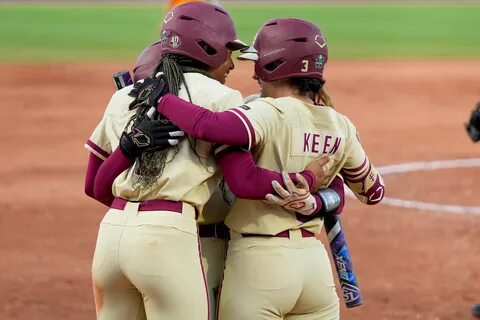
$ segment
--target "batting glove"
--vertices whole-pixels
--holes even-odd
[[[281,206],[286,209],[297,212],[303,215],[311,215],[317,212],[317,204],[315,198],[310,192],[310,188],[307,182],[303,176],[297,173],[295,178],[299,181],[296,186],[285,171],[281,173],[286,190],[277,180],[272,181],[272,186],[276,192],[280,197],[268,193],[265,197],[265,202],[272,204]]]
[[[169,92],[167,84],[162,74],[161,74],[156,77],[149,77],[135,83],[132,90],[127,94],[135,99],[129,104],[129,109],[132,110],[140,106],[147,106],[156,108],[159,99]]]
[[[120,139],[119,146],[123,154],[128,158],[133,159],[140,156],[143,152],[152,151],[159,151],[164,150],[179,143],[179,140],[184,136],[184,132],[180,130],[177,126],[171,124],[167,125],[163,124],[163,120],[153,120],[147,117],[145,117],[142,121],[129,132],[124,132]]]

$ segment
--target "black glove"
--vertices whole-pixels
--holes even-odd
[[[469,135],[474,142],[478,142],[480,139],[480,102],[478,102],[475,109],[472,111],[470,121],[469,119],[469,123],[466,124],[466,129]]]
[[[120,139],[119,146],[123,154],[128,158],[133,159],[139,156],[146,151],[159,151],[164,150],[172,146],[177,144],[184,134],[177,126],[170,124],[164,124],[162,120],[152,120],[146,116],[139,124],[132,128],[130,132],[124,132]]]
[[[162,74],[158,77],[149,77],[135,83],[132,90],[127,94],[130,96],[136,98],[129,104],[129,109],[132,110],[136,108],[141,105],[145,105],[156,109],[158,101],[162,96],[169,92],[168,90],[168,86]]]

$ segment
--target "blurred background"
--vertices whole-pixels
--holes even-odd
[[[342,307],[342,319],[416,319],[429,320],[472,319],[471,304],[480,302],[480,200],[478,193],[480,145],[471,143],[463,127],[480,95],[480,1],[266,1],[217,1],[234,17],[240,39],[250,43],[256,31],[266,20],[276,17],[300,17],[317,23],[328,39],[329,58],[326,70],[327,87],[339,112],[348,116],[358,128],[363,144],[373,163],[383,170],[387,188],[387,201],[369,208],[349,198],[342,219],[365,302],[363,306],[349,310]],[[0,163],[0,319],[95,319],[90,270],[98,225],[107,209],[83,194],[83,187],[87,153],[83,146],[100,119],[114,90],[112,74],[122,69],[131,70],[138,54],[159,37],[160,26],[169,3],[160,1],[0,1],[0,116],[2,120]],[[226,83],[246,95],[259,91],[252,78],[252,64],[238,62]]]
[[[254,1],[250,2],[232,1],[219,1],[230,11],[236,22],[240,38],[251,42],[257,29],[268,19],[276,17],[300,17],[317,23],[328,37],[331,58],[338,59],[406,58],[471,58],[479,56],[480,48],[479,16],[480,8],[475,2],[454,1],[450,2],[423,1],[418,4],[411,1],[375,1],[366,3],[359,1]],[[111,1],[51,1],[44,3],[37,1],[3,2],[0,13],[1,26],[0,35],[0,59],[21,61],[98,60],[117,60],[134,59],[145,46],[156,39],[164,13],[169,4],[161,1]]]

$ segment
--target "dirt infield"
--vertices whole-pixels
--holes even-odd
[[[94,306],[90,281],[90,267],[98,224],[106,209],[83,194],[83,183],[87,152],[82,146],[101,117],[105,106],[114,90],[110,75],[129,64],[5,64],[1,65],[0,92],[2,128],[0,139],[2,143],[0,177],[2,184],[0,220],[0,319],[94,319]],[[456,215],[381,205],[369,208],[349,198],[343,220],[365,302],[363,306],[350,310],[342,309],[342,319],[423,319],[470,319],[471,302],[480,302],[480,215]],[[330,62],[327,70],[328,87],[340,112],[349,116],[358,128],[363,143],[373,162],[379,166],[416,161],[442,160],[480,157],[480,145],[474,145],[467,137],[463,126],[475,102],[480,99],[480,61],[450,61]],[[480,206],[477,183],[480,179],[479,167],[424,172],[420,171],[385,176],[388,197],[462,206]],[[254,93],[257,89],[248,64],[238,64],[228,82],[246,94]]]

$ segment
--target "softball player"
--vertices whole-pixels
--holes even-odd
[[[134,319],[144,304],[147,317],[154,319],[209,319],[208,297],[200,255],[196,219],[218,184],[217,167],[211,153],[212,144],[204,142],[185,139],[171,150],[145,154],[132,168],[122,173],[116,180],[111,191],[115,197],[100,227],[93,261],[92,272],[98,319]],[[171,90],[184,98],[203,104],[217,111],[229,104],[239,105],[243,101],[240,93],[222,85],[226,76],[233,66],[230,56],[232,50],[242,49],[246,45],[237,39],[233,21],[226,11],[215,6],[199,2],[179,6],[166,16],[160,41],[164,56],[157,71],[162,71],[171,81]],[[100,176],[103,166],[109,163],[118,163],[119,142],[138,139],[139,135],[121,135],[132,119],[135,128],[144,126],[140,108],[128,110],[133,99],[128,95],[133,87],[127,87],[114,94],[101,121],[87,143],[86,148],[100,159],[106,159],[97,172]],[[152,164],[162,157],[175,160],[161,169]],[[98,194],[94,188],[94,196],[108,204],[108,197]],[[197,30],[201,36],[196,38],[191,35],[191,29]]]
[[[174,230],[164,230],[165,226],[180,230],[191,235],[191,221],[180,221],[176,212],[175,219],[164,212],[183,211],[190,208],[188,204],[193,202],[193,206],[201,212],[204,203],[214,189],[214,184],[206,185],[200,194],[192,192],[199,187],[191,186],[192,181],[203,180],[215,174],[215,166],[210,163],[201,161],[208,161],[208,145],[199,141],[194,151],[186,141],[179,144],[180,150],[169,155],[179,159],[174,162],[180,162],[179,166],[170,165],[163,168],[163,174],[154,185],[146,188],[140,188],[149,184],[149,180],[144,181],[140,180],[145,175],[137,174],[137,170],[145,170],[149,169],[148,165],[142,169],[141,163],[126,171],[116,180],[112,188],[106,188],[116,196],[112,204],[113,209],[108,212],[101,225],[93,266],[94,285],[99,318],[119,317],[121,315],[127,319],[133,317],[141,301],[140,293],[142,293],[147,315],[161,314],[172,319],[178,319],[191,318],[192,313],[197,315],[195,319],[202,318],[202,313],[198,310],[185,310],[177,305],[175,310],[175,302],[181,302],[182,294],[186,295],[187,282],[193,284],[188,291],[196,297],[189,304],[204,296],[192,280],[195,276],[186,277],[175,283],[173,275],[168,279],[168,272],[174,273],[175,267],[181,267],[175,272],[183,271],[191,265],[195,269],[194,257],[190,257],[190,261],[179,259],[168,263],[169,268],[155,267],[160,259],[158,249],[147,246],[149,250],[145,250],[143,241],[138,241],[137,237],[145,238],[149,245],[154,244],[157,248],[158,238],[162,240],[161,245],[166,255],[174,250],[181,252],[187,251],[187,245],[181,246],[175,246],[161,237]],[[183,19],[172,27],[167,16],[161,41],[163,45],[168,44],[168,47],[161,46],[163,53],[175,53],[172,49],[176,49],[189,58],[181,61],[187,63],[187,70],[192,72],[184,74],[190,92],[181,90],[179,94],[185,97],[190,93],[192,100],[202,100],[215,98],[216,92],[220,93],[220,88],[225,92],[218,97],[218,106],[228,101],[234,101],[232,91],[214,82],[210,82],[208,77],[190,79],[195,71],[192,67],[192,59],[198,58],[184,47],[190,43],[177,32],[190,28],[181,28],[183,21],[201,21],[201,17],[196,16],[195,19]],[[118,92],[111,100],[104,117],[87,144],[87,148],[91,151],[104,156],[116,148],[121,132],[132,115],[133,111],[128,111],[126,105],[132,100],[125,96],[130,88]],[[135,134],[124,134],[120,140],[120,148],[113,152],[101,166],[95,179],[94,195],[105,203],[111,202],[111,197],[97,188],[97,181],[105,181],[105,175],[112,173],[101,168],[107,168],[112,164],[118,168],[119,164],[126,163],[130,164],[130,159],[125,158],[123,154],[132,154],[124,142],[128,138],[134,140],[140,137],[145,138],[142,132],[149,129],[149,124],[139,120],[135,126]],[[109,251],[111,247],[116,247],[120,240],[120,246],[129,252],[128,248],[141,249],[142,255],[133,257],[126,256],[121,259],[125,267],[112,273],[111,260],[121,260],[114,254],[106,255],[104,251]],[[208,8],[203,5],[188,6],[179,6],[171,16],[188,17],[188,7],[196,9],[196,13],[202,12],[202,8]],[[140,201],[146,199],[166,198],[174,201],[178,197],[173,191],[183,188],[188,189],[181,200],[186,199],[183,203],[172,201],[168,202],[154,200]],[[213,68],[208,73],[220,82],[224,82],[229,70]],[[146,268],[151,272],[154,280],[148,287],[152,294],[145,292],[145,285],[142,270]],[[137,226],[158,225],[162,227],[158,235],[152,234],[153,229],[149,227],[148,238]],[[201,228],[198,234],[207,236],[218,233],[218,228],[206,228],[204,233]],[[192,175],[200,173],[200,177],[193,177],[181,171],[184,166],[188,167],[193,170]],[[162,61],[164,74],[168,74],[168,63],[169,57],[164,57]],[[141,260],[147,253],[155,255],[150,264]],[[115,238],[120,232],[122,238],[126,238],[127,229],[131,234],[127,241]],[[117,138],[101,140],[104,132]],[[173,293],[173,299],[171,290],[166,289],[179,286],[183,289]],[[189,79],[198,81],[194,86],[189,86]],[[205,97],[202,93],[207,91],[214,96]],[[122,283],[129,289],[122,293]],[[156,214],[149,216],[156,211],[165,211],[160,215]],[[167,190],[159,190],[159,185],[166,186]],[[192,168],[192,164],[198,155],[198,162]],[[110,262],[110,266],[104,266],[103,260]],[[136,211],[146,211],[140,215],[136,216]],[[124,211],[124,215],[118,215],[118,210]],[[169,305],[162,308],[161,301]],[[197,148],[202,143],[205,149]],[[234,45],[244,46],[237,41]],[[221,215],[214,218],[221,221]],[[137,228],[124,228],[131,225]],[[217,106],[214,100],[212,108]],[[186,273],[195,274],[195,270]],[[181,180],[178,185],[174,180]],[[131,263],[134,258],[138,263]],[[198,85],[201,81],[205,86]],[[125,198],[136,202],[126,201]],[[123,307],[118,308],[119,302]],[[183,42],[184,46],[177,45]],[[223,269],[218,267],[210,269]],[[203,42],[203,46],[209,42]],[[208,223],[206,217],[204,222]]]
[[[199,233],[202,249],[202,259],[205,269],[210,296],[211,314],[212,319],[215,316],[214,311],[216,292],[223,274],[224,264],[224,260],[226,253],[226,238],[228,233],[227,229],[223,223],[228,207],[224,198],[225,194],[223,194],[217,190],[209,201],[208,201],[204,210],[198,219],[199,227]],[[142,79],[151,74],[154,67],[154,61],[160,60],[161,56],[161,49],[160,42],[155,42],[141,53],[135,64],[134,71],[134,79]],[[104,181],[101,172],[96,179],[96,184],[103,184],[104,191],[97,190],[97,194],[111,194],[111,187],[113,180]],[[273,178],[270,178],[271,174],[266,176],[264,172],[260,171],[251,175],[264,176],[270,182]],[[129,167],[118,169],[118,175]],[[343,201],[343,188],[338,191]],[[113,200],[113,196],[108,197],[100,196],[100,198],[109,199]],[[319,178],[323,178],[323,170],[318,174]],[[324,159],[318,164],[321,165],[328,159]],[[169,145],[170,143],[163,141],[163,145]],[[166,126],[158,127],[165,131]],[[252,158],[250,165],[255,165]],[[253,171],[259,169],[252,166]],[[265,195],[264,191],[261,195],[261,198]],[[109,175],[115,178],[116,175]],[[274,178],[279,178],[277,174]],[[216,223],[210,222],[215,221]]]
[[[253,45],[241,58],[255,61],[255,79],[259,81],[263,98],[240,107],[217,113],[194,105],[170,94],[163,96],[157,105],[157,111],[171,120],[187,133],[197,138],[219,144],[236,145],[252,151],[258,165],[273,170],[300,171],[309,161],[327,153],[332,159],[327,165],[334,175],[341,173],[349,187],[361,201],[367,204],[376,204],[383,198],[384,192],[383,180],[366,155],[359,141],[355,127],[348,118],[327,106],[332,104],[324,88],[323,70],[328,58],[327,44],[324,36],[318,27],[311,23],[300,19],[274,19],[267,22],[258,32]],[[282,196],[296,202],[294,208],[305,215],[292,215],[290,210],[259,201],[236,199],[225,221],[231,232],[220,302],[219,319],[339,319],[339,306],[328,256],[322,244],[314,239],[322,228],[322,220],[317,216],[307,216],[316,210],[312,197],[302,197],[299,203],[293,187],[289,187]],[[241,170],[229,172],[222,167],[223,159],[241,151],[226,147],[219,147],[216,152],[226,180],[235,194],[234,177],[242,174]],[[270,202],[276,203],[281,200],[269,197]],[[285,208],[292,208],[290,201],[285,203]],[[297,186],[303,190],[306,184],[302,183]],[[284,182],[291,185],[287,176]]]
[[[198,219],[199,228],[198,233],[200,237],[202,258],[209,292],[210,302],[211,319],[215,318],[215,309],[216,297],[223,273],[227,243],[228,230],[223,221],[229,207],[227,203],[223,198],[222,192],[217,188],[214,194],[207,203],[203,212]],[[135,82],[143,79],[151,75],[161,57],[161,42],[157,41],[144,49],[135,62],[133,70],[133,78]],[[178,139],[170,135],[175,135],[175,129],[163,125],[159,127],[162,133],[169,134],[164,138],[160,138],[159,145],[165,148],[178,143]],[[91,157],[96,161],[88,163],[95,164],[98,160],[99,164],[95,166],[96,170],[87,175],[87,181],[86,186],[91,186],[86,193],[94,199],[93,187],[99,166],[104,161],[91,152]],[[104,202],[109,206],[113,200],[113,195]],[[109,138],[114,139],[114,144],[118,144],[119,137],[113,136]],[[106,135],[102,140],[110,140]],[[118,125],[122,127],[126,126],[126,123]],[[109,188],[111,191],[111,184]],[[140,317],[137,319],[144,319]]]

